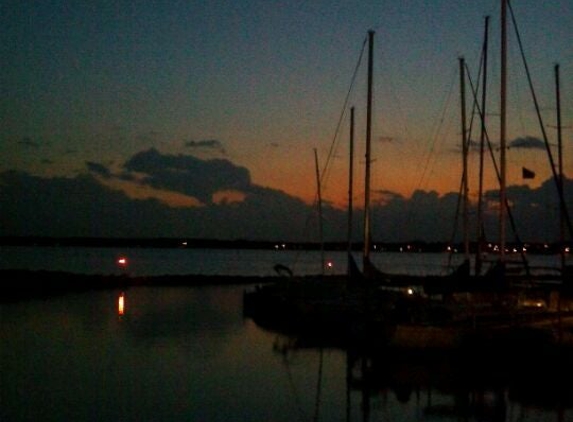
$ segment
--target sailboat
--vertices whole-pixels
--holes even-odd
[[[351,116],[348,225],[348,271],[346,276],[335,281],[328,277],[328,281],[324,278],[317,278],[298,283],[289,278],[273,285],[262,287],[247,296],[248,307],[257,311],[260,323],[272,325],[284,333],[285,331],[308,338],[325,340],[330,336],[333,343],[344,343],[367,340],[382,343],[387,339],[383,334],[388,327],[393,327],[397,321],[403,318],[401,314],[407,306],[419,305],[422,296],[414,294],[423,284],[434,277],[416,277],[409,275],[391,275],[383,273],[374,267],[370,261],[371,242],[370,229],[370,184],[372,100],[374,30],[369,30],[368,35],[368,91],[367,100],[365,197],[364,214],[364,241],[362,270],[356,263],[352,255],[351,239],[352,227],[352,175],[354,116],[352,107]],[[317,177],[320,195],[320,178]]]
[[[537,324],[550,324],[555,318],[555,313],[539,301],[524,300],[531,293],[552,296],[553,286],[532,286],[529,279],[511,276],[506,269],[505,248],[507,203],[505,183],[505,88],[506,68],[505,59],[507,0],[502,0],[502,60],[500,177],[500,252],[498,265],[488,272],[470,274],[469,259],[450,274],[444,276],[399,274],[386,273],[375,267],[370,260],[371,244],[370,203],[371,121],[373,50],[374,31],[368,31],[368,79],[364,227],[364,242],[362,270],[356,265],[349,246],[348,253],[348,276],[335,283],[293,283],[289,279],[279,288],[274,286],[263,289],[248,299],[256,299],[264,311],[264,323],[271,321],[296,334],[327,337],[332,336],[339,341],[356,340],[357,334],[379,346],[426,350],[430,348],[455,348],[477,339],[500,340]],[[466,143],[464,105],[462,111],[462,141]],[[461,91],[463,95],[463,62],[460,62]]]
[[[426,300],[409,303],[405,301],[400,302],[403,318],[395,323],[395,329],[388,342],[388,347],[406,350],[416,350],[426,353],[430,350],[458,350],[477,347],[495,349],[512,339],[526,347],[531,346],[533,342],[545,341],[547,347],[562,345],[562,330],[555,336],[557,324],[561,329],[565,317],[572,325],[571,299],[562,296],[567,285],[567,274],[564,266],[560,277],[554,278],[541,276],[534,278],[530,273],[518,274],[510,272],[505,255],[506,219],[510,211],[506,194],[505,144],[506,122],[506,21],[508,0],[501,0],[502,69],[501,74],[500,163],[499,226],[500,250],[498,264],[488,273],[465,274],[459,278],[435,278],[431,282],[436,291],[443,294],[441,300]],[[562,214],[565,210],[562,191],[560,192]],[[567,301],[569,313],[561,312]],[[462,122],[462,133],[466,132]],[[464,67],[460,61],[460,71]],[[462,76],[462,96],[463,100],[463,80]]]
[[[364,214],[364,230],[362,260],[362,272],[359,271],[350,250],[348,254],[349,270],[349,276],[356,281],[373,284],[379,289],[401,293],[402,295],[411,296],[415,293],[431,294],[446,293],[453,289],[465,289],[471,287],[467,282],[470,278],[470,268],[469,259],[464,260],[464,262],[448,274],[444,275],[422,275],[387,273],[376,267],[371,261],[370,254],[372,249],[370,189],[371,181],[371,137],[372,103],[373,65],[373,43],[374,31],[369,31],[368,79],[366,129],[365,177]]]
[[[315,148],[316,178],[317,182],[319,233],[321,248],[321,271],[320,275],[299,278],[291,276],[281,277],[277,282],[257,287],[244,293],[244,315],[253,319],[259,326],[284,334],[297,337],[299,342],[343,347],[354,340],[357,331],[364,332],[366,323],[370,329],[374,324],[382,326],[381,318],[389,313],[376,298],[376,292],[367,285],[349,285],[347,275],[333,275],[325,276],[324,271],[325,266],[323,249],[321,183],[317,153]]]
[[[364,241],[362,270],[355,262],[351,252],[349,227],[348,276],[336,283],[319,279],[296,282],[290,277],[271,285],[267,285],[245,294],[245,312],[260,325],[282,332],[323,341],[329,337],[336,342],[356,341],[359,335],[363,341],[383,345],[390,337],[395,338],[395,328],[405,323],[417,322],[423,316],[425,323],[435,323],[428,318],[439,313],[442,319],[445,305],[441,298],[435,299],[454,285],[458,286],[469,271],[467,263],[449,276],[417,276],[406,274],[390,274],[382,272],[371,264],[370,184],[373,59],[374,30],[368,31],[368,88],[367,105],[365,193],[364,214]],[[349,226],[351,225],[352,153],[349,175]],[[351,142],[353,137],[353,112],[351,118]]]
[[[362,272],[360,272],[349,249],[348,257],[349,267],[349,276],[355,281],[373,284],[378,289],[394,292],[394,297],[398,292],[407,297],[419,293],[429,294],[444,293],[455,288],[460,289],[469,288],[468,280],[470,272],[469,259],[467,259],[459,266],[450,273],[445,275],[422,275],[387,273],[377,268],[370,259],[370,254],[372,249],[370,192],[371,178],[371,133],[372,109],[373,61],[373,45],[374,31],[369,31],[368,77],[366,131],[365,175],[364,216],[364,230],[362,258]],[[462,120],[465,121],[465,115]]]

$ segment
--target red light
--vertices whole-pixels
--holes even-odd
[[[126,267],[128,263],[127,260],[127,258],[123,257],[119,257],[117,261],[117,264],[122,267]]]

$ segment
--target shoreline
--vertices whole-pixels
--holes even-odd
[[[231,240],[200,238],[111,238],[89,237],[62,237],[36,236],[0,236],[0,246],[47,247],[139,248],[176,249],[236,249],[259,250],[287,250],[300,251],[319,250],[323,249],[329,251],[348,251],[348,245],[347,241],[302,242],[275,240],[251,240],[239,239]],[[400,242],[388,242],[372,241],[372,252],[423,253],[445,253],[452,250],[463,251],[463,245],[458,242],[412,240]],[[547,255],[558,254],[563,246],[558,242],[528,242],[520,243],[510,242],[505,244],[510,251],[514,249],[519,250],[526,246],[528,254],[534,254]],[[364,246],[362,242],[352,242],[351,249],[356,252],[362,251]],[[470,252],[475,255],[476,249],[476,242],[470,242]],[[572,248],[573,244],[567,243]],[[495,255],[493,251],[488,252]]]

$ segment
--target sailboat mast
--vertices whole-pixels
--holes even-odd
[[[557,128],[558,154],[559,180],[558,180],[560,192],[563,192],[564,186],[564,182],[562,152],[562,142],[561,119],[559,72],[559,64],[556,64],[554,68],[555,74],[556,98]],[[565,211],[563,205],[560,208],[560,250],[562,271],[564,271],[566,263],[565,256]]]
[[[352,250],[352,241],[353,199],[353,187],[354,157],[354,107],[351,107],[350,112],[350,118],[349,161],[349,173],[348,196],[348,205],[347,242],[347,249],[349,260]]]
[[[371,119],[372,97],[372,85],[373,63],[373,43],[374,33],[373,29],[368,31],[369,41],[368,70],[367,112],[366,132],[365,175],[365,195],[364,218],[364,249],[363,256],[364,262],[368,261],[371,247],[370,218],[370,176],[371,154]]]
[[[499,204],[500,208],[499,213],[499,231],[500,253],[500,262],[505,263],[505,249],[506,227],[505,223],[506,209],[506,90],[507,68],[507,37],[506,30],[507,8],[507,0],[501,0],[501,73],[500,96],[500,183]]]
[[[487,73],[488,38],[489,30],[489,16],[485,16],[485,25],[483,51],[482,95],[481,116],[480,150],[479,155],[479,182],[478,193],[477,216],[477,243],[475,261],[475,274],[480,275],[481,273],[483,244],[484,243],[483,222],[483,183],[484,161],[484,153],[486,126],[485,124],[486,112]]]
[[[459,57],[460,83],[460,96],[461,108],[462,152],[463,158],[462,162],[463,168],[462,180],[463,198],[463,237],[465,258],[469,260],[469,240],[468,205],[468,196],[469,196],[467,164],[468,156],[468,142],[466,138],[467,131],[466,124],[466,113],[465,90],[465,79],[464,75],[465,61],[463,57]]]
[[[319,231],[320,244],[321,256],[321,274],[324,275],[325,264],[323,236],[323,229],[322,225],[323,221],[322,214],[322,204],[321,187],[319,167],[318,161],[318,157],[316,147],[314,150],[315,161],[316,175],[317,184],[318,204]]]

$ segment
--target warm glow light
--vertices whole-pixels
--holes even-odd
[[[327,266],[329,269],[333,267],[333,264],[330,260],[327,264]]]
[[[122,316],[123,314],[124,316],[124,293],[122,292],[119,297],[118,302],[118,315]]]
[[[414,290],[412,288],[408,288],[407,291],[408,295],[412,295],[414,294]]]
[[[119,257],[121,258],[118,258],[117,263],[120,267],[126,267],[128,263],[127,258],[123,257]]]

